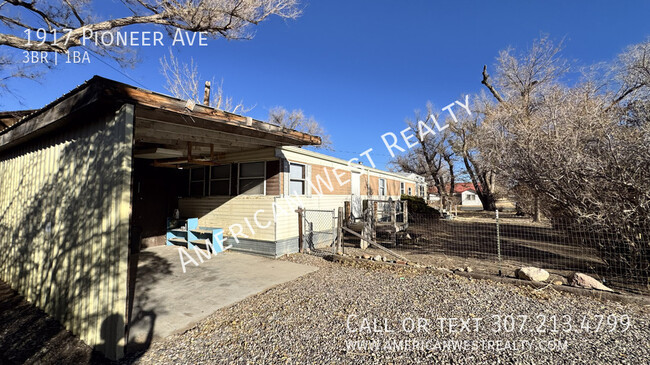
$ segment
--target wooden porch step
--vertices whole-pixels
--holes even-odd
[[[205,239],[201,239],[203,240],[195,240],[189,241],[194,245],[206,245]]]
[[[187,244],[187,240],[186,240],[182,238],[172,238],[168,239],[170,242],[180,244]]]

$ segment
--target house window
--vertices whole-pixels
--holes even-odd
[[[302,164],[290,163],[290,170],[289,195],[304,195],[306,192],[306,166]]]
[[[424,187],[423,185],[420,185],[419,190],[420,191],[419,195],[420,197],[424,197],[425,196]]]
[[[404,182],[400,182],[400,195],[404,195],[405,193],[405,186]]]
[[[190,190],[189,195],[192,197],[203,197],[205,194],[205,167],[197,168],[190,169]]]
[[[379,179],[379,188],[378,190],[379,196],[385,196],[386,194],[386,180],[384,179]]]
[[[467,200],[470,201],[475,201],[476,196],[472,194],[468,194],[467,196]]]
[[[210,174],[209,195],[213,196],[218,195],[225,196],[230,195],[230,172],[231,170],[230,165],[221,165],[217,166],[212,166],[210,169]]]
[[[408,195],[411,196],[412,194],[412,189],[410,186],[408,189]]]
[[[241,163],[239,166],[239,194],[250,195],[261,195],[265,194],[265,162],[256,162],[252,163]]]

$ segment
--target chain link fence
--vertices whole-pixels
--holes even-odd
[[[335,250],[335,244],[337,237],[337,215],[336,210],[310,210],[306,209],[302,211],[303,242],[306,252],[317,254],[332,254]]]

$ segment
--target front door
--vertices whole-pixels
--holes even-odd
[[[351,175],[351,215],[357,219],[361,218],[362,212],[362,203],[360,191],[361,179],[361,173],[353,171]]]

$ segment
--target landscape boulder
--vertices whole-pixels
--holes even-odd
[[[569,279],[571,286],[584,288],[589,289],[594,289],[608,291],[614,291],[609,288],[596,279],[585,274],[575,272]]]
[[[540,282],[546,281],[550,274],[546,270],[534,267],[523,267],[515,271],[516,276],[520,279],[531,281]]]

